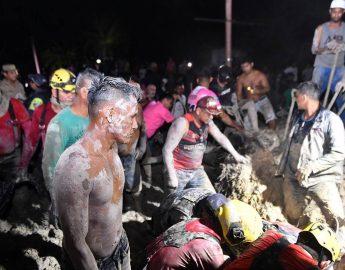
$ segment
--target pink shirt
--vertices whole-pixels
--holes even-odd
[[[174,117],[169,110],[165,107],[164,107],[162,103],[158,101],[151,101],[145,108],[143,112],[144,120],[146,124],[146,134],[148,139],[152,137],[156,132],[164,123],[164,122],[171,123],[174,119]]]

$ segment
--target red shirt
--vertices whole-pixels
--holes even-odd
[[[14,151],[17,145],[19,145],[23,130],[26,137],[29,132],[30,126],[30,117],[28,112],[22,103],[16,99],[12,98],[10,99],[16,120],[16,123],[14,123],[10,115],[9,110],[2,116],[0,118],[0,155],[9,154]],[[15,133],[15,127],[18,131],[17,139]]]
[[[187,269],[191,270],[198,269],[217,269],[224,263],[224,256],[220,244],[215,241],[197,238],[190,241],[181,247],[165,246],[163,237],[160,235],[149,245],[148,250],[149,262],[147,266],[147,270],[156,270]],[[211,227],[205,225],[206,222],[201,223],[199,219],[195,219],[190,221],[186,224],[185,229],[188,232],[202,232],[212,236],[220,241],[220,237],[217,234]]]
[[[208,124],[203,124],[200,126],[196,123],[191,113],[188,113],[183,116],[188,122],[188,130],[181,140],[178,145],[173,152],[174,163],[174,167],[176,170],[191,169],[195,169],[200,168],[206,148],[208,135]]]
[[[56,114],[52,108],[51,102],[46,103],[48,104],[43,104],[37,107],[34,111],[32,115],[32,122],[30,131],[28,136],[26,137],[22,155],[21,163],[21,167],[27,167],[41,139],[44,146],[44,144],[46,131],[51,120]],[[46,105],[46,113],[44,119],[44,125],[40,127],[40,123],[42,114],[45,108]]]
[[[265,250],[273,244],[278,240],[284,236],[279,233],[274,231],[266,231],[263,236],[253,243],[252,246],[239,256],[239,258],[231,262],[227,263],[223,270],[250,270],[253,262],[255,258],[261,254]],[[318,263],[309,255],[306,252],[303,248],[295,244],[291,244],[281,250],[276,258],[266,258],[269,259],[275,259],[283,266],[285,270],[309,270],[313,267],[316,267]]]

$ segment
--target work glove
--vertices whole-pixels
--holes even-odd
[[[304,185],[304,183],[307,182],[309,177],[312,172],[312,170],[311,166],[306,165],[297,170],[296,175],[296,177],[299,182],[303,187]]]

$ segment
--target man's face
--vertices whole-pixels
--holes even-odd
[[[18,71],[16,70],[10,70],[12,71],[8,71],[4,72],[4,77],[8,80],[12,82],[15,82],[17,80],[18,76]]]
[[[130,142],[131,138],[138,127],[137,119],[138,107],[137,100],[133,97],[131,97],[130,101],[126,101],[123,99],[121,99],[115,103],[115,105],[109,113],[110,120],[109,125],[109,132],[113,134],[115,138],[118,143],[126,143]]]
[[[305,95],[298,91],[296,91],[295,94],[296,102],[299,110],[303,110],[306,109],[306,102],[307,98],[306,95]]]
[[[248,73],[252,70],[253,66],[253,63],[246,62],[241,64],[241,68],[244,73]]]
[[[173,100],[172,99],[164,98],[161,102],[165,108],[169,109],[168,110],[172,107],[173,103]]]
[[[182,95],[184,92],[184,85],[177,85],[175,89],[175,90],[178,95]]]
[[[55,98],[57,98],[57,92],[59,92],[59,102],[64,103],[72,103],[75,96],[75,93],[70,91],[63,91],[55,89],[52,89],[52,93]]]
[[[156,86],[152,84],[148,84],[150,85],[147,85],[146,90],[146,96],[151,100],[155,97],[156,93]]]
[[[202,123],[207,124],[213,119],[213,115],[206,110],[207,109],[201,108],[197,108],[197,111],[196,112],[199,118]]]
[[[342,16],[344,13],[344,9],[338,8],[333,8],[329,10],[331,21],[337,23],[341,21]]]

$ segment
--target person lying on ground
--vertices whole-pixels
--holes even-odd
[[[224,254],[221,244],[224,243],[231,249],[247,245],[254,241],[263,233],[262,228],[262,221],[258,213],[249,205],[237,200],[228,200],[220,194],[213,194],[206,198],[208,206],[200,209],[200,213],[201,219],[190,219],[181,221],[173,225],[153,240],[146,248],[147,256],[146,261],[147,265],[145,269],[218,269],[227,257]]]
[[[290,243],[283,235],[276,231],[268,230],[234,261],[228,261],[219,269],[224,270],[249,270],[253,269],[258,270],[262,269],[269,270],[275,270],[279,269],[290,270],[322,270],[328,268],[330,264],[338,259],[340,251],[339,243],[337,241],[335,233],[325,224],[317,223],[312,223],[300,232],[296,244]]]

